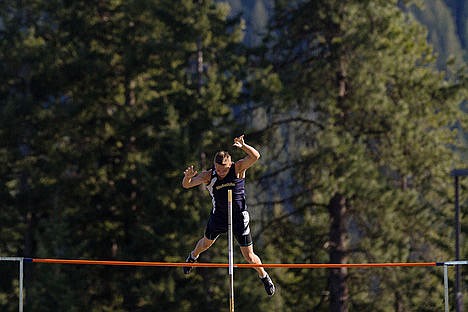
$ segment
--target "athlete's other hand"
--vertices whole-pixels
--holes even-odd
[[[198,171],[194,170],[193,164],[192,166],[189,166],[184,172],[185,177],[190,179],[191,178],[192,178],[197,175]]]

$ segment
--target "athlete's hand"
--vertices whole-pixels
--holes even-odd
[[[242,148],[244,145],[245,144],[244,139],[244,135],[241,135],[241,136],[234,138],[234,142],[233,146],[240,148]]]
[[[197,175],[198,171],[194,170],[193,164],[192,166],[189,166],[184,172],[185,177],[189,179],[190,179]]]

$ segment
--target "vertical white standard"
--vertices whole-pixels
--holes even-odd
[[[233,267],[233,250],[232,217],[232,190],[228,190],[228,243],[229,265],[230,288],[230,299],[229,297],[230,305],[230,312],[234,312],[234,283],[233,274],[234,276]]]
[[[444,298],[445,308],[445,312],[449,312],[449,303],[448,286],[448,267],[445,263],[444,266]]]
[[[23,289],[24,269],[24,258],[22,257],[0,257],[0,262],[5,261],[18,261],[19,263],[19,312],[23,312],[23,297],[24,297],[23,293]]]

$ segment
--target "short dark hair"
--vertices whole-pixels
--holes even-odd
[[[227,159],[230,159],[231,156],[230,155],[227,151],[220,151],[216,153],[214,158],[214,162],[218,164],[224,164]]]

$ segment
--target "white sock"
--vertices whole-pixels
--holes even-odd
[[[264,276],[259,276],[262,280],[264,278],[268,275],[265,271]]]

